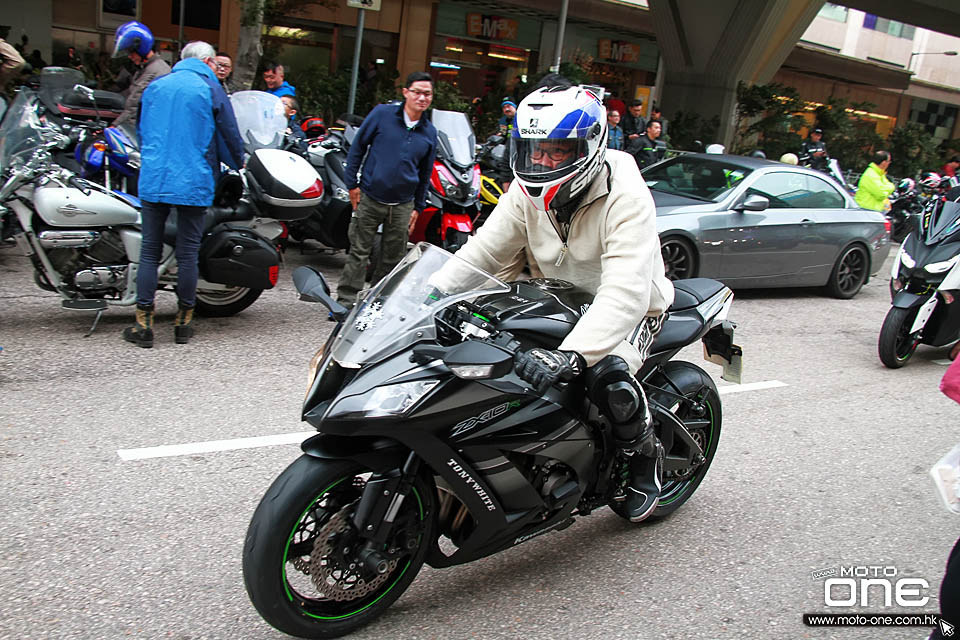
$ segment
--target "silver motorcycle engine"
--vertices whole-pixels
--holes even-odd
[[[55,248],[48,249],[47,255],[68,286],[85,292],[96,291],[105,293],[120,292],[126,285],[127,260],[126,253],[121,239],[118,233],[110,229],[97,232],[42,232],[39,237],[41,243]]]

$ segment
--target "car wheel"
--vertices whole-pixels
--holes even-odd
[[[863,246],[859,245],[852,245],[842,252],[835,265],[827,285],[827,290],[830,296],[842,299],[850,299],[858,293],[867,279],[869,271],[869,258]]]
[[[686,240],[674,237],[663,239],[661,243],[661,252],[667,278],[671,280],[676,280],[696,277],[696,256],[692,245]]]

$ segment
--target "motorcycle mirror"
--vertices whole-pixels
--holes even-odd
[[[489,379],[502,377],[513,370],[513,355],[496,346],[486,342],[475,340],[467,340],[449,349],[443,357],[443,361],[453,374],[462,379]]]
[[[341,321],[348,315],[349,311],[332,298],[329,286],[321,273],[312,267],[302,266],[294,270],[292,277],[300,299],[309,302],[319,302],[326,307],[337,321]]]
[[[94,91],[88,87],[84,85],[80,84],[74,84],[73,90],[82,94],[88,99],[93,102],[94,101]]]
[[[766,210],[769,206],[769,199],[758,194],[750,194],[737,206],[733,209],[741,212],[746,211],[752,211],[756,212]]]

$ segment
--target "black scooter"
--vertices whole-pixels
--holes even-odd
[[[341,324],[314,358],[302,417],[321,432],[302,444],[303,454],[274,481],[253,515],[244,543],[243,568],[246,589],[257,611],[275,628],[297,637],[328,638],[350,633],[380,616],[412,582],[423,563],[445,568],[491,555],[573,523],[575,518],[606,506],[623,515],[617,496],[628,476],[628,462],[615,445],[610,427],[580,383],[559,385],[540,395],[514,373],[514,353],[536,346],[556,349],[592,297],[565,281],[542,279],[506,284],[438,248],[422,242],[349,313],[333,300],[322,274],[304,266],[293,273],[301,299],[322,302]],[[638,377],[646,390],[658,435],[667,451],[662,499],[653,517],[665,517],[689,500],[704,478],[716,452],[721,428],[721,402],[711,376],[692,363],[671,360],[683,347],[701,340],[712,361],[724,364],[725,376],[739,379],[740,348],[733,344],[733,325],[726,319],[734,294],[713,279],[675,281],[676,298],[664,327]]]
[[[945,196],[934,197],[928,201],[920,215],[911,218],[914,228],[905,238],[895,259],[890,282],[892,305],[884,320],[879,336],[878,351],[881,360],[887,368],[901,368],[908,362],[920,343],[942,348],[956,341],[960,336],[960,218],[960,188],[954,188]]]

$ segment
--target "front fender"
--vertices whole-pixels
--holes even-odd
[[[301,444],[301,449],[305,454],[316,458],[332,460],[348,459],[359,463],[375,472],[383,472],[402,467],[409,454],[409,450],[398,442],[387,438],[363,437],[346,437],[320,433],[309,438]]]
[[[896,308],[909,309],[921,306],[924,304],[929,297],[929,295],[920,295],[911,293],[901,290],[893,298],[891,305]]]

